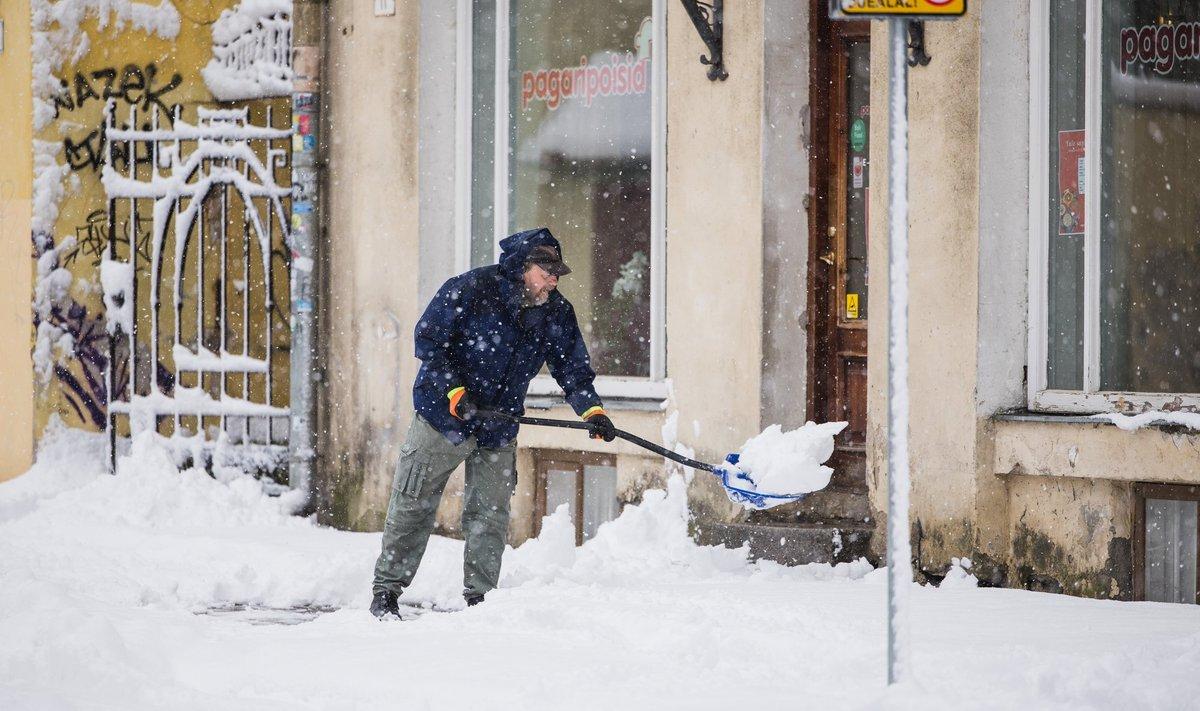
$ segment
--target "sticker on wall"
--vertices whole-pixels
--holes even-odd
[[[852,187],[855,189],[863,189],[864,185],[865,162],[861,156],[853,156],[852,161],[851,173],[852,179]]]
[[[866,122],[861,118],[855,118],[850,127],[850,142],[852,151],[857,152],[862,152],[866,146],[867,136],[867,129]]]
[[[846,293],[846,319],[859,319],[859,293]]]
[[[1083,234],[1085,230],[1084,223],[1084,199],[1086,188],[1084,177],[1085,158],[1084,154],[1085,130],[1059,131],[1058,138],[1059,159],[1057,196],[1059,200],[1058,213],[1059,217],[1058,232],[1060,236]]]

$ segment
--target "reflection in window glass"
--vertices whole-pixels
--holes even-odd
[[[1047,308],[1047,384],[1050,389],[1078,390],[1083,388],[1084,225],[1084,206],[1086,182],[1083,178],[1085,97],[1084,92],[1084,38],[1086,2],[1082,0],[1052,0],[1050,9],[1049,50],[1049,210]]]
[[[617,497],[617,470],[615,466],[601,465],[585,465],[584,470],[584,518],[582,526],[582,536],[585,541],[591,539],[597,532],[601,524],[615,519],[619,514],[619,501]]]
[[[867,261],[867,204],[870,181],[868,161],[869,150],[870,90],[870,47],[867,41],[856,41],[849,46],[849,75],[847,79],[847,109],[848,113],[847,150],[848,179],[847,194],[847,230],[845,252],[845,290],[846,298],[842,314],[845,319],[866,319],[868,282]]]
[[[568,3],[555,0],[513,0],[511,7],[509,187],[509,231],[547,225],[563,244],[564,259],[574,270],[559,286],[574,306],[598,374],[649,377],[650,344],[651,76],[650,72],[651,0],[629,0],[617,3]]]
[[[1103,3],[1103,94],[1100,106],[1103,126],[1100,317],[1101,390],[1200,393],[1200,179],[1200,25],[1200,4],[1173,0],[1121,0]]]
[[[1196,603],[1197,567],[1197,502],[1161,499],[1147,499],[1145,529],[1145,598],[1150,601]]]
[[[574,522],[577,517],[576,507],[578,474],[575,470],[557,469],[551,469],[547,471],[546,486],[546,511],[547,515],[554,513],[562,504],[567,504],[569,517]]]

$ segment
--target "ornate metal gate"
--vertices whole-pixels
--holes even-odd
[[[106,374],[110,460],[114,463],[120,445],[127,439],[152,431],[172,445],[177,465],[236,466],[262,472],[283,472],[287,459],[290,330],[289,311],[290,128],[275,128],[276,111],[270,104],[260,111],[264,126],[252,123],[250,109],[197,109],[195,124],[184,121],[177,108],[172,118],[155,111],[145,118],[132,111],[121,126],[110,102],[105,123],[106,159],[102,180],[106,189],[110,240],[101,275],[110,336],[110,366]],[[136,228],[149,222],[148,233]]]

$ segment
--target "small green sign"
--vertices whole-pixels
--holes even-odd
[[[860,152],[864,150],[867,140],[867,131],[866,122],[861,118],[856,118],[852,123],[850,129],[850,139],[851,147],[854,152]]]

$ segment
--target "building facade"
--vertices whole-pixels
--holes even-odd
[[[731,0],[723,5],[720,53],[705,43],[683,0],[632,0],[603,4],[524,0],[296,4],[296,28],[319,57],[319,142],[293,138],[292,149],[315,152],[316,367],[237,387],[231,361],[183,386],[254,401],[267,424],[259,443],[279,447],[270,418],[288,416],[287,381],[304,377],[315,393],[313,502],[323,522],[364,531],[381,528],[400,442],[412,417],[413,329],[426,302],[448,276],[493,261],[500,237],[543,224],[557,235],[574,270],[559,287],[575,306],[599,376],[596,386],[617,426],[704,460],[718,461],[768,425],[844,419],[830,487],[793,504],[753,515],[729,503],[712,476],[685,472],[696,536],[792,563],[881,556],[886,511],[887,221],[887,174],[887,107],[887,28],[881,23],[830,22],[824,1]],[[1200,19],[1170,0],[973,2],[960,20],[927,23],[911,38],[930,61],[913,65],[909,78],[911,511],[915,569],[927,580],[942,577],[953,558],[969,558],[983,583],[1099,597],[1196,602],[1200,439],[1187,424],[1199,401],[1200,315],[1197,311],[1193,135]],[[600,443],[575,432],[525,426],[521,431],[510,543],[536,535],[543,514],[568,504],[581,542],[676,469],[625,442]],[[159,32],[120,64],[155,62],[158,82],[178,72],[178,101],[195,109],[248,105],[261,124],[272,96],[224,100],[196,73],[211,61],[215,36],[183,8],[176,36],[135,25],[124,32]],[[22,346],[0,368],[6,430],[39,433],[52,412],[76,426],[98,427],[62,388],[46,387]],[[32,165],[46,155],[41,148],[0,167],[4,235],[39,234]],[[6,304],[34,304],[31,351],[43,348],[37,317],[44,253],[0,286]],[[280,334],[265,349],[285,360],[290,342],[263,305],[239,320],[200,316],[178,322],[219,334],[237,324]],[[232,410],[155,420],[163,436],[248,427]],[[8,67],[39,76],[38,56],[9,35],[0,76],[38,117],[35,100]],[[550,377],[538,376],[525,405],[537,415],[574,419]],[[84,175],[57,219],[84,219],[98,201]],[[443,532],[457,532],[462,473],[451,480],[438,520]],[[92,274],[74,288],[98,315],[107,306]],[[201,335],[181,342],[197,356],[231,351]],[[60,80],[98,70],[75,57],[52,72]],[[1128,432],[1116,414],[1145,412],[1159,423]],[[79,355],[54,341],[64,372],[84,374]],[[32,449],[4,451],[5,475],[21,471]],[[281,203],[292,226],[311,203],[294,197]],[[31,147],[59,129],[39,123]],[[280,292],[274,302],[284,314],[297,308]]]
[[[1178,4],[1130,1],[980,4],[963,20],[926,27],[929,66],[913,68],[910,83],[910,308],[914,554],[919,569],[936,575],[951,556],[970,554],[981,578],[997,584],[1100,597],[1196,602],[1196,493],[1200,467],[1195,430],[1182,427],[1197,404],[1193,375],[1198,354],[1192,185],[1196,166],[1186,158],[1194,120],[1190,10]],[[881,507],[886,474],[884,377],[884,331],[871,332],[870,478],[873,500]],[[1092,413],[1141,413],[1159,425],[1129,432]],[[886,265],[886,229],[873,227],[871,264]],[[873,104],[886,102],[886,87],[875,87]],[[886,166],[886,154],[879,149],[871,162]],[[887,59],[876,50],[873,61],[882,68]],[[882,212],[885,198],[877,195],[872,206]],[[871,38],[882,47],[882,27]]]

